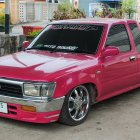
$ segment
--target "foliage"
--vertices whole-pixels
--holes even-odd
[[[5,18],[4,14],[0,14],[0,25],[4,25],[5,23]]]
[[[38,30],[30,32],[28,34],[29,36],[34,38],[35,37],[42,31],[36,31]]]
[[[57,20],[70,19],[85,18],[86,17],[84,11],[78,10],[80,9],[75,9],[74,6],[73,6],[69,3],[67,2],[65,2],[58,5],[58,11],[57,9],[54,13],[54,17],[53,15],[54,20]]]
[[[123,14],[127,14],[129,17],[130,19],[133,13],[134,14],[136,11],[136,7],[135,9],[136,5],[136,0],[123,0],[122,3],[121,9],[122,9]]]
[[[100,11],[98,12],[97,10],[96,15],[97,17],[101,17],[106,18],[104,17],[115,18],[124,18],[127,14],[130,19],[136,11],[136,0],[123,0],[121,3],[121,7],[116,9],[117,8],[109,8],[104,4],[102,7],[102,11]]]
[[[123,12],[121,8],[117,9],[113,8],[108,9],[111,11],[112,15],[113,18],[117,18],[121,19],[122,18],[122,14]]]
[[[97,10],[96,15],[98,17],[102,17],[102,11],[98,12]]]

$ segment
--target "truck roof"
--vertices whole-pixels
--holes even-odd
[[[79,19],[74,19],[62,20],[51,22],[54,24],[66,24],[66,23],[70,24],[74,23],[72,24],[76,23],[74,24],[78,23],[77,24],[81,23],[86,24],[90,23],[94,23],[97,24],[95,23],[102,24],[108,24],[108,25],[119,22],[123,22],[134,21],[136,20],[126,19],[122,19],[108,18],[83,18]]]

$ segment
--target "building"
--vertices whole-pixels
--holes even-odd
[[[18,0],[18,5],[17,9],[18,8],[17,12],[18,18],[17,22],[29,22],[42,20],[46,20],[47,18],[47,5],[46,0]],[[12,7],[11,8],[12,10]]]
[[[5,7],[4,0],[0,0],[0,14],[3,14],[4,12]]]
[[[44,20],[51,19],[53,18],[53,13],[57,8],[58,4],[58,0],[8,0],[10,1],[10,12],[11,22],[12,24],[16,24],[24,22],[28,22]],[[4,14],[5,9],[5,5],[4,0],[0,0],[0,13],[2,13]],[[60,1],[62,0],[59,0]]]
[[[53,13],[57,8],[58,4],[58,0],[19,0],[19,18],[20,22],[26,22],[37,21],[51,19],[53,18]]]
[[[120,7],[121,1],[123,0],[99,0],[99,2],[109,5],[109,7],[113,8],[117,8]]]
[[[102,4],[105,4],[109,7],[114,8],[118,8],[119,7],[122,0],[79,0],[78,4],[79,2],[79,7],[80,9],[85,11],[86,15],[87,16],[92,17],[93,15],[92,11],[97,9],[100,10],[102,9]]]

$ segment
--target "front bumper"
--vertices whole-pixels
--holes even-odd
[[[65,97],[58,98],[54,99],[44,98],[34,98],[30,97],[18,98],[13,97],[5,96],[0,95],[0,102],[3,102],[8,104],[8,114],[0,113],[0,116],[3,117],[19,120],[28,122],[41,123],[47,123],[51,122],[56,121],[59,119],[60,112],[63,105],[63,104]],[[36,108],[36,112],[31,112],[22,110],[21,107],[22,105],[31,106],[35,107]]]

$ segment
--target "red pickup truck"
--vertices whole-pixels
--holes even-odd
[[[28,48],[21,52],[6,56],[0,58],[0,116],[3,117],[29,122],[40,123],[46,123],[58,121],[68,125],[77,125],[82,123],[86,118],[90,110],[90,106],[98,102],[123,93],[138,87],[140,86],[140,29],[139,25],[136,21],[132,20],[106,19],[82,19],[80,20],[74,20],[58,21],[48,24],[44,30],[35,38],[31,44],[28,42],[24,42],[23,46]]]

